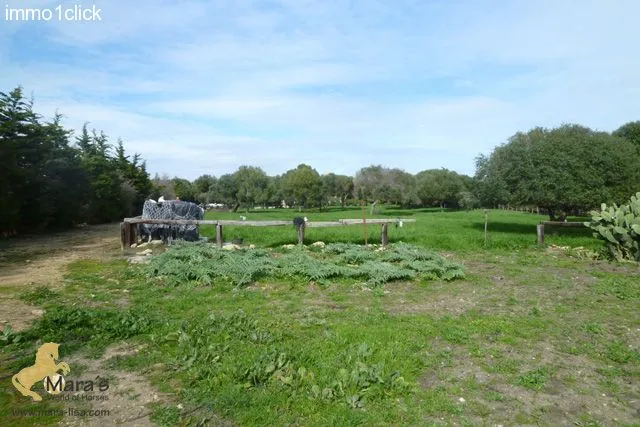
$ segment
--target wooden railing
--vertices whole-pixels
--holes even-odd
[[[223,241],[222,226],[293,226],[293,220],[267,220],[263,221],[229,220],[181,220],[149,219],[138,217],[133,218],[125,218],[121,224],[121,242],[123,250],[129,247],[137,241],[138,231],[138,224],[145,224],[180,225],[216,225],[216,242],[219,247],[222,247]],[[409,218],[383,219],[373,219],[342,219],[334,221],[311,221],[296,227],[298,244],[302,244],[304,239],[304,234],[305,228],[376,224],[381,224],[381,241],[382,245],[388,245],[388,224],[403,223],[411,223],[417,220]]]
[[[584,222],[571,222],[549,221],[541,221],[537,226],[537,240],[538,244],[543,245],[544,241],[545,225],[550,226],[560,227],[581,228],[585,227]]]

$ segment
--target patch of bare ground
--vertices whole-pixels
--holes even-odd
[[[557,351],[551,343],[540,342],[527,349],[501,348],[505,355],[521,364],[517,372],[501,374],[497,366],[500,361],[489,355],[484,358],[474,358],[462,347],[449,346],[437,341],[433,348],[453,352],[449,363],[428,371],[418,380],[422,388],[429,389],[439,387],[456,387],[457,393],[450,393],[458,399],[454,403],[464,406],[464,415],[476,425],[518,425],[522,424],[572,426],[585,414],[605,425],[634,424],[640,415],[640,385],[630,382],[619,381],[621,389],[614,396],[602,391],[599,385],[603,378],[597,371],[597,365],[590,359]],[[548,372],[542,386],[538,390],[525,387],[517,382],[522,374],[538,368],[545,368]]]
[[[171,400],[171,396],[157,391],[144,376],[138,373],[123,370],[119,371],[108,368],[106,365],[112,358],[129,356],[145,350],[143,347],[133,347],[129,345],[120,343],[109,347],[100,359],[91,359],[78,355],[65,359],[71,367],[71,373],[64,379],[68,381],[96,381],[96,377],[107,378],[109,388],[105,391],[99,391],[97,384],[93,392],[80,391],[72,393],[84,400],[74,401],[64,406],[73,407],[79,410],[91,410],[102,415],[99,416],[73,416],[67,415],[59,425],[66,426],[94,426],[115,425],[138,426],[151,426],[155,425],[148,419],[152,412],[148,405],[155,403],[166,403]],[[74,367],[79,367],[79,373],[74,375]],[[94,396],[92,400],[85,399],[81,396]]]
[[[103,261],[113,260],[121,256],[119,240],[119,224],[107,224],[103,225],[89,226],[52,234],[18,237],[1,242],[0,261],[0,328],[5,324],[9,324],[14,330],[20,331],[29,326],[34,319],[41,315],[41,311],[17,299],[18,294],[37,286],[47,286],[55,289],[61,287],[63,276],[69,263],[81,259],[95,259]]]
[[[424,294],[424,298],[416,299],[414,292],[420,286],[412,283],[395,283],[391,286],[387,285],[387,289],[384,301],[384,308],[388,313],[395,314],[429,313],[436,316],[450,315],[457,316],[477,306],[478,297],[470,282],[466,282],[460,281],[455,285],[459,288],[464,287],[465,282],[470,287],[462,292],[452,293],[438,293],[437,291],[428,294]]]

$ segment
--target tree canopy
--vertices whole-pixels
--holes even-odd
[[[291,205],[295,205],[303,208],[315,206],[322,207],[324,195],[322,189],[322,181],[318,172],[310,166],[305,164],[300,164],[294,169],[287,171],[282,178],[282,186],[285,199]]]
[[[416,175],[417,187],[417,195],[423,205],[428,206],[436,205],[442,207],[458,207],[459,194],[467,189],[462,176],[452,171],[444,169],[436,169],[424,170]]]
[[[640,188],[640,159],[634,144],[625,139],[577,125],[564,125],[554,129],[535,128],[526,133],[519,132],[510,138],[507,143],[497,147],[489,157],[479,157],[477,177],[484,187],[482,191],[486,202],[493,204],[500,203],[522,206],[531,205],[546,208],[553,219],[556,212],[567,212],[573,210],[587,210],[602,203],[621,202]]]
[[[405,206],[410,206],[419,203],[416,186],[416,181],[414,176],[400,169],[394,168],[389,168],[379,165],[373,165],[360,169],[356,174],[354,180],[354,186],[355,196],[360,199],[373,203],[387,203]]]
[[[623,125],[619,128],[613,132],[613,135],[623,138],[627,140],[632,143],[640,150],[640,121],[632,121],[634,122],[629,122]]]
[[[114,146],[103,132],[89,131],[86,124],[78,136],[73,139],[73,132],[62,127],[60,113],[47,121],[33,111],[33,101],[25,99],[22,88],[18,87],[8,93],[0,92],[0,187],[0,234],[10,235],[23,231],[66,227],[83,222],[96,223],[118,220],[140,210],[144,200],[153,189],[146,167],[139,154],[127,155],[121,140]]]

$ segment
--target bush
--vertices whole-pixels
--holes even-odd
[[[629,203],[618,207],[616,204],[608,207],[603,203],[600,211],[591,211],[591,222],[585,222],[585,225],[591,228],[595,237],[605,241],[605,244],[610,256],[617,260],[629,260],[640,261],[640,191],[634,196],[632,196]]]

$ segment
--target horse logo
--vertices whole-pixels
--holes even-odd
[[[12,377],[12,383],[19,392],[26,397],[30,397],[35,401],[41,401],[43,397],[31,390],[32,386],[36,383],[43,380],[45,381],[45,390],[52,394],[58,394],[61,390],[61,384],[64,384],[64,380],[57,372],[61,370],[64,376],[71,370],[68,364],[64,362],[56,363],[59,357],[58,349],[59,345],[55,343],[44,343],[36,352],[35,361],[34,365],[24,368],[17,374]],[[53,385],[53,391],[50,389]],[[54,379],[58,380],[54,383]]]

